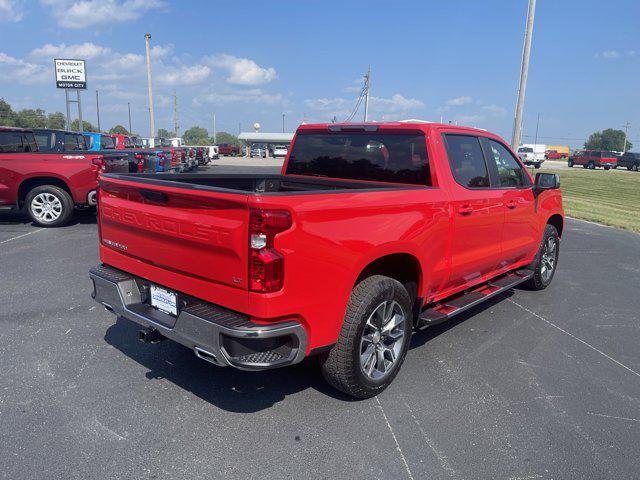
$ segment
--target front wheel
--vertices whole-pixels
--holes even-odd
[[[611,167],[607,166],[605,166],[604,169],[605,170],[607,171],[610,170]]]
[[[321,355],[320,359],[321,369],[324,377],[335,388],[351,396],[358,398],[370,398],[383,391],[395,378],[404,360],[409,346],[412,330],[412,301],[410,295],[401,283],[391,278],[379,275],[374,275],[359,282],[352,291],[338,341],[330,351]]]
[[[590,169],[595,169],[596,167],[594,163],[592,162],[591,162],[586,166]]]
[[[638,164],[633,164],[631,168],[631,170],[637,172],[639,168]]]
[[[542,240],[539,249],[533,262],[530,266],[534,272],[534,276],[522,285],[533,290],[541,290],[547,287],[551,282],[555,273],[559,256],[560,237],[554,225],[547,224],[544,231]]]
[[[28,213],[34,223],[42,227],[57,227],[65,225],[70,220],[73,215],[74,209],[74,203],[69,193],[59,187],[51,185],[43,185],[34,188],[26,195],[25,205]]]
[[[574,163],[572,159],[569,159],[567,163],[568,167],[571,168],[574,166]]]

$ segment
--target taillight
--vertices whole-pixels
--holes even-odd
[[[92,158],[92,170],[97,173],[105,172],[106,170],[106,165],[103,157],[96,157]]]
[[[274,240],[277,234],[287,230],[292,226],[291,214],[287,211],[275,210],[250,210],[249,237],[249,289],[254,292],[267,293],[278,291],[284,286],[284,256],[274,248]]]

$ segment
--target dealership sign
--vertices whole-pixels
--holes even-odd
[[[71,59],[54,59],[56,80],[56,88],[73,89],[86,89],[86,76],[85,61],[83,60]]]

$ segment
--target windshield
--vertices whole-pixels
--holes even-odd
[[[144,147],[143,146],[143,140],[138,137],[132,137],[132,141],[135,147],[140,148]]]
[[[286,172],[288,174],[294,174],[337,178],[431,185],[431,179],[426,148],[426,140],[423,134],[409,134],[349,133],[347,134],[299,134],[293,146]]]
[[[164,138],[160,138],[159,141],[159,145],[162,147],[171,147],[173,146],[170,140],[168,140]],[[156,146],[158,146],[157,143]]]
[[[529,147],[522,147],[518,149],[519,154],[520,153],[533,153],[533,149]]]

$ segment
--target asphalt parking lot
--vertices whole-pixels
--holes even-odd
[[[312,359],[286,369],[255,373],[218,368],[196,358],[190,350],[169,341],[150,346],[137,343],[138,327],[99,308],[91,298],[88,269],[98,263],[97,228],[92,214],[79,215],[68,228],[38,229],[20,217],[0,214],[0,461],[2,478],[229,478],[368,478],[615,479],[638,478],[640,433],[640,260],[640,235],[568,219],[558,269],[553,285],[541,293],[517,290],[452,321],[415,335],[404,367],[390,388],[377,398],[354,402],[327,387]],[[214,165],[202,171],[241,171],[238,165]],[[277,167],[265,166],[262,171],[277,171]]]

